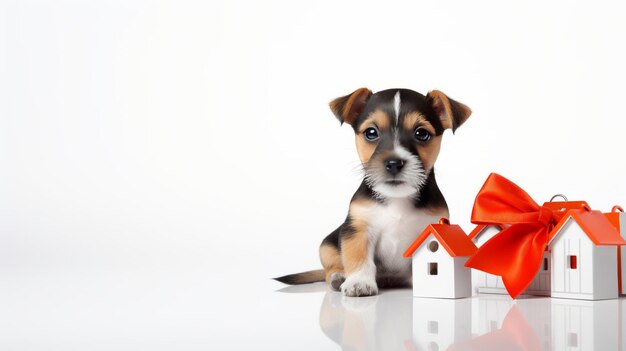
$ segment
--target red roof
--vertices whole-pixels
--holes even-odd
[[[583,209],[579,209],[575,210],[569,210],[561,220],[555,227],[550,234],[550,242],[555,238],[567,221],[568,222],[570,218],[575,221],[595,245],[626,245],[626,241],[622,238],[615,228],[602,212]]]
[[[477,225],[475,228],[468,236],[471,240],[475,239],[478,235],[482,233],[484,230],[485,229],[490,226],[495,226],[499,228],[499,230],[501,230],[505,228],[501,225],[489,224],[491,225]]]
[[[415,251],[419,248],[428,236],[434,235],[440,243],[452,257],[463,256],[471,256],[477,249],[473,242],[469,238],[460,226],[456,225],[450,225],[447,219],[442,218],[439,224],[432,224],[426,227],[425,229],[409,247],[403,254],[404,257],[411,257]]]
[[[612,208],[611,212],[607,213],[604,213],[605,216],[618,231],[620,231],[621,226],[620,225],[620,214],[624,212],[624,211],[621,206],[616,205]]]
[[[557,201],[553,202],[545,202],[542,206],[554,211],[563,211],[577,209],[581,209],[590,208],[588,204],[584,201],[566,201],[560,202]]]

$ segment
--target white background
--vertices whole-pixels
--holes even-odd
[[[298,309],[304,302],[266,293],[281,287],[269,277],[319,267],[317,245],[345,217],[349,200],[360,181],[352,129],[338,124],[326,105],[331,99],[365,86],[375,91],[397,87],[411,88],[424,94],[436,88],[471,107],[474,115],[454,135],[447,131],[435,170],[453,220],[469,231],[472,200],[488,174],[493,170],[516,182],[541,204],[557,192],[588,201],[594,209],[607,210],[614,204],[626,205],[624,149],[624,83],[626,79],[625,11],[613,1],[526,1],[517,3],[494,1],[321,2],[271,1],[114,1],[3,1],[0,6],[0,310],[1,342],[18,349],[42,346],[162,346],[179,339],[194,345],[221,343],[249,334],[248,341],[288,348],[297,337],[294,325],[273,315],[275,305]],[[242,320],[262,326],[260,330],[242,325]],[[263,325],[282,335],[269,337]],[[303,317],[301,323],[318,323]]]

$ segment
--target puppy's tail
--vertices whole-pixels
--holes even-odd
[[[324,270],[313,270],[311,271],[303,272],[294,274],[286,275],[281,277],[273,278],[273,279],[286,284],[292,285],[309,284],[307,283],[320,282],[325,281],[325,274]]]

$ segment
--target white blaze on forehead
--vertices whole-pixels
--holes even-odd
[[[395,116],[396,122],[398,121],[399,117],[401,100],[400,97],[400,91],[397,91],[394,97],[394,104]]]

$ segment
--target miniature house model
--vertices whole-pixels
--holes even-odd
[[[626,243],[606,217],[600,211],[592,211],[587,207],[581,210],[570,210],[556,226],[550,234],[548,249],[552,256],[551,297],[569,298],[589,300],[613,299],[618,297],[618,247]]]
[[[604,220],[599,212],[591,212],[590,208],[585,201],[564,201],[562,202],[547,202],[542,205],[553,211],[560,213],[564,216],[551,232],[549,236],[549,244],[544,254],[538,273],[524,293],[528,295],[563,297],[594,300],[615,297],[602,297],[596,293],[587,294],[588,290],[582,290],[576,287],[575,279],[570,281],[569,277],[581,274],[594,266],[592,258],[599,261],[598,251],[611,251],[609,255],[617,259],[616,246],[609,247],[604,245],[615,245],[620,240],[615,237],[615,231],[607,226],[608,222]],[[580,253],[582,248],[592,250],[585,253],[586,264],[584,268],[579,268]],[[597,277],[593,279],[593,286],[602,285],[601,279]],[[617,262],[610,264],[609,271],[617,267]],[[617,272],[609,281],[616,281]],[[582,285],[589,289],[586,282]],[[563,284],[567,284],[567,289],[564,289]],[[575,231],[583,235],[575,235]],[[563,254],[565,250],[569,254]],[[601,262],[600,267],[605,265]],[[571,236],[576,236],[576,240]],[[567,244],[567,248],[562,247]]]
[[[478,270],[471,269],[472,293],[508,294],[505,288],[501,277],[499,276]],[[469,235],[469,237],[475,245],[478,248],[501,231],[503,227],[496,225],[478,225]]]
[[[420,297],[451,298],[471,297],[471,275],[470,270],[464,266],[468,258],[476,251],[476,247],[459,225],[450,225],[448,219],[442,218],[438,224],[431,224],[423,231],[404,253],[404,257],[412,257],[413,270],[413,295]]]
[[[583,201],[544,203],[543,206],[554,212],[560,220],[548,234],[548,242],[539,270],[524,294],[583,300],[592,300],[615,299],[622,293],[626,292],[626,258],[622,259],[622,245],[626,245],[626,213],[617,205],[611,213],[604,214],[599,211],[594,211]],[[465,267],[466,260],[477,251],[479,247],[503,230],[504,226],[488,225],[478,225],[468,237],[458,225],[452,225],[443,217],[438,224],[431,224],[425,229],[404,253],[404,257],[412,257],[413,271],[413,295],[419,297],[452,298],[470,297],[473,293],[486,293],[507,294],[501,278],[497,276]]]
[[[615,228],[622,228],[618,225],[623,221],[626,232],[626,215],[614,209],[612,213],[604,214],[598,211],[592,211],[584,201],[574,201],[570,202],[548,202],[543,205],[563,216],[550,233],[548,245],[538,272],[524,294],[588,300],[613,299],[618,297],[618,293],[622,291],[621,282],[626,280],[626,260],[621,260],[621,245],[626,245],[626,241]],[[485,293],[506,294],[501,277],[472,269],[472,290],[476,293]],[[478,248],[501,231],[503,227],[479,225],[469,235]]]
[[[471,269],[472,281],[472,293],[501,294],[508,294],[501,277],[479,270]],[[540,270],[524,294],[544,296],[550,296],[550,282],[551,278],[550,271],[550,255],[547,250],[544,255]],[[486,242],[500,232],[505,227],[497,225],[479,225],[468,235],[477,247],[481,247]]]

